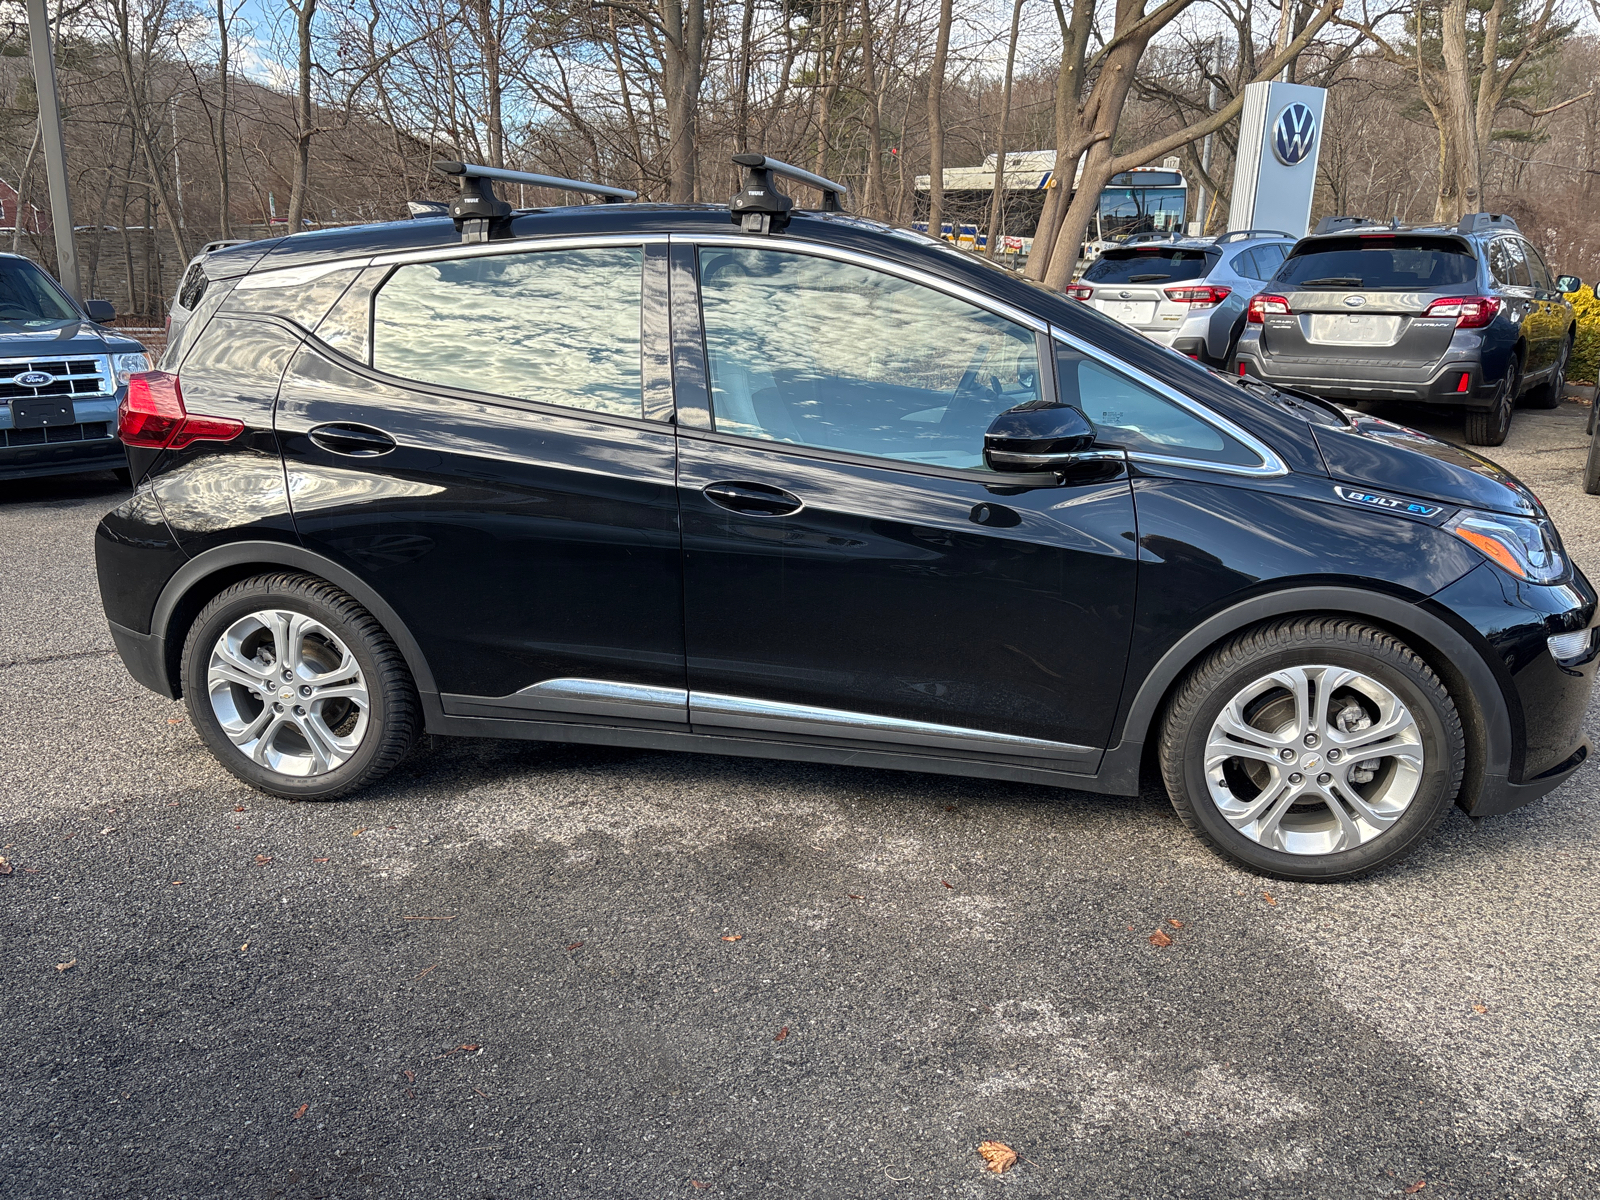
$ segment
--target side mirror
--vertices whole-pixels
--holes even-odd
[[[1579,291],[1583,284],[1579,277],[1570,275],[1561,275],[1556,278],[1556,291],[1569,294]]]
[[[109,301],[101,299],[91,299],[85,303],[84,308],[89,319],[97,323],[107,323],[115,319],[116,314],[113,304]]]
[[[984,462],[992,470],[998,472],[1025,472],[1064,469],[1072,465],[1094,442],[1096,433],[1088,418],[1076,408],[1053,401],[1034,400],[1010,409],[997,416],[986,431],[984,441]]]

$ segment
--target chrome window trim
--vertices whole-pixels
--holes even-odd
[[[668,243],[668,235],[663,233],[642,234],[609,234],[567,235],[539,238],[523,238],[476,244],[455,243],[450,245],[376,255],[367,260],[367,266],[400,265],[548,250],[579,249],[612,246],[639,246]]]
[[[790,241],[733,234],[699,234],[671,234],[673,244],[714,245],[807,254],[850,264],[898,277],[936,290],[1041,334],[1049,333],[1050,325],[1033,314],[958,283],[856,250],[807,241]]]
[[[1257,478],[1275,477],[1288,474],[1288,467],[1268,445],[1236,424],[1152,376],[1106,353],[1089,343],[1052,325],[1049,331],[1052,338],[1156,393],[1245,446],[1261,460],[1257,466],[1247,466],[1140,451],[1127,451],[1129,461],[1184,467]]]

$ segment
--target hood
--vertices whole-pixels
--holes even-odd
[[[1347,426],[1312,425],[1313,435],[1332,479],[1443,503],[1525,516],[1541,516],[1544,510],[1537,497],[1510,472],[1483,457],[1410,428],[1359,413],[1350,413]]]
[[[39,326],[31,326],[0,320],[0,358],[49,357],[120,352],[123,342],[129,351],[140,348],[137,342],[86,320],[74,320]]]

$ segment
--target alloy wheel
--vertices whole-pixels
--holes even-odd
[[[352,652],[325,624],[300,612],[272,609],[253,612],[232,622],[214,642],[207,667],[208,700],[222,731],[239,752],[260,766],[286,776],[309,777],[326,774],[348,761],[360,747],[368,729],[371,710],[365,675]]]
[[[1320,855],[1353,849],[1377,838],[1399,821],[1419,792],[1426,763],[1421,731],[1415,717],[1392,690],[1365,673],[1328,664],[1285,668],[1251,682],[1226,703],[1212,725],[1205,748],[1204,769],[1211,800],[1233,829],[1267,849],[1300,855]]]

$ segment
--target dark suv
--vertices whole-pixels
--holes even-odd
[[[228,769],[255,787],[290,798],[335,797],[378,780],[424,731],[771,757],[993,778],[1131,795],[1158,773],[1187,825],[1237,862],[1287,878],[1342,878],[1368,870],[1416,846],[1457,802],[1474,816],[1507,812],[1563,783],[1591,752],[1581,726],[1599,652],[1595,590],[1570,563],[1539,500],[1495,465],[1409,430],[1207,370],[1064,297],[939,242],[836,211],[840,186],[744,155],[751,178],[730,207],[615,203],[513,213],[489,193],[489,171],[446,164],[465,181],[451,218],[305,233],[209,255],[205,296],[156,371],[136,379],[120,419],[139,487],[97,530],[99,582],[117,649],[138,681],[188,703],[197,732]],[[822,211],[791,211],[775,180],[786,173],[827,186]]]
[[[1298,242],[1267,286],[1252,299],[1233,363],[1238,373],[1338,401],[1399,400],[1466,407],[1466,440],[1473,445],[1500,445],[1506,438],[1519,397],[1534,407],[1553,408],[1560,402],[1575,333],[1574,311],[1564,296],[1582,286],[1575,276],[1555,276],[1509,216],[1481,213],[1466,216],[1455,227],[1382,225],[1351,217],[1325,217],[1312,235]]]

